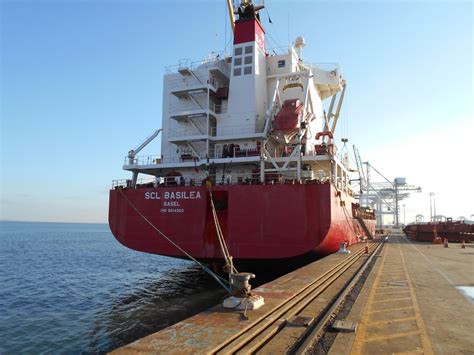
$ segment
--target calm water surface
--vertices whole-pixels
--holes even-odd
[[[105,352],[126,344],[218,303],[224,294],[211,278],[204,274],[190,262],[132,251],[118,244],[105,224],[79,224],[0,222],[0,354],[59,352]]]

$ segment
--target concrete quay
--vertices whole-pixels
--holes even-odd
[[[264,297],[266,304],[259,309],[245,312],[225,309],[219,305],[114,351],[113,354],[141,354],[150,353],[187,354],[230,353],[237,352],[274,351],[281,352],[289,350],[298,338],[318,314],[322,312],[329,302],[344,286],[347,281],[366,260],[368,256],[364,255],[365,244],[357,244],[348,248],[352,254],[333,254],[303,267],[255,289],[253,293]],[[376,249],[380,241],[375,241],[370,244],[370,250]],[[261,349],[262,344],[268,345],[265,349]]]
[[[244,312],[224,309],[219,305],[114,351],[113,354],[129,354],[162,353],[173,354],[244,353],[274,354],[285,353],[380,354],[474,354],[474,301],[468,294],[474,290],[474,245],[468,243],[464,250],[460,244],[450,243],[449,247],[412,241],[400,234],[395,234],[388,237],[384,244],[384,238],[369,242],[369,254],[364,253],[365,243],[350,246],[351,254],[334,254],[312,263],[255,289],[254,293],[264,296],[266,305],[257,310]],[[355,332],[336,331],[332,326],[337,319],[355,325]],[[338,306],[320,332],[315,332],[331,305]],[[335,302],[342,290],[351,291],[340,305]],[[360,280],[353,276],[365,270]],[[359,280],[354,288],[351,281]]]
[[[390,237],[357,299],[345,319],[355,322],[358,326],[355,333],[338,333],[329,353],[338,354],[474,354],[474,300],[465,293],[470,288],[472,298],[474,288],[474,244],[467,244],[463,250],[460,243],[450,243],[448,248],[424,242],[415,242],[402,235],[395,235]]]

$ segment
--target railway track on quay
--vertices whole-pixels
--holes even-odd
[[[384,243],[384,239],[378,239],[368,243],[368,253],[365,253],[366,243],[358,249],[311,282],[275,308],[253,321],[251,325],[238,333],[233,335],[210,352],[213,354],[243,354],[254,353],[285,352],[291,354],[299,354],[312,353],[318,340],[322,338],[328,326],[351,292],[380,252]]]

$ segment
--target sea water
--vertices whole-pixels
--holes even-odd
[[[137,252],[126,248],[116,241],[106,224],[87,224],[0,222],[0,354],[34,353],[75,353],[106,352],[145,336],[218,303],[225,294],[216,283],[191,262],[177,259]]]

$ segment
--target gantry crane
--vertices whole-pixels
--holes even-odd
[[[377,221],[377,226],[381,228],[384,224],[384,215],[389,215],[393,216],[393,222],[396,228],[399,228],[399,202],[409,196],[409,192],[421,192],[421,187],[417,187],[413,185],[408,185],[405,178],[396,178],[392,181],[387,178],[368,162],[362,162],[358,149],[353,145],[354,154],[359,175],[360,192],[357,194],[359,198],[359,203],[364,206],[368,206],[375,210]],[[378,182],[371,178],[371,171],[373,171],[383,180]],[[367,168],[364,170],[363,165]]]

